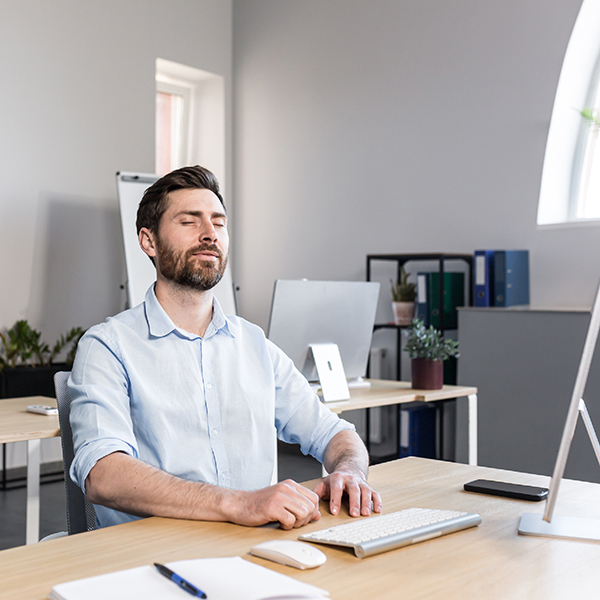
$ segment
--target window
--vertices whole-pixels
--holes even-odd
[[[537,221],[539,225],[600,221],[600,148],[597,144],[597,128],[591,127],[579,112],[586,108],[600,110],[600,0],[584,0],[577,19],[566,51],[558,85],[550,125],[543,168]]]
[[[188,163],[187,133],[190,125],[190,102],[191,90],[184,87],[157,81],[156,90],[156,163],[155,168],[157,174],[163,175]]]
[[[156,59],[156,141],[155,164],[156,173],[162,175],[182,166],[193,164],[199,164],[211,170],[219,179],[223,192],[225,185],[225,86],[223,77],[191,67],[162,59]]]
[[[599,122],[598,117],[600,105],[600,92],[598,81],[594,81],[592,100],[586,108],[586,114],[582,126],[574,164],[573,183],[573,194],[572,201],[576,219],[600,219],[600,149],[598,145]]]

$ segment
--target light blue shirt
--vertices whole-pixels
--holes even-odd
[[[180,478],[241,490],[259,489],[270,485],[275,459],[275,435],[286,442],[299,443],[303,452],[321,461],[328,443],[339,431],[354,428],[324,407],[290,359],[265,337],[262,329],[238,317],[225,317],[216,299],[213,306],[213,318],[203,338],[175,326],[157,300],[152,286],[148,291],[144,303],[90,329],[80,341],[69,384],[72,399],[71,416],[75,454],[70,476],[85,491],[84,482],[95,463],[110,453],[121,451]],[[134,516],[96,505],[98,525],[105,526],[135,520]]]

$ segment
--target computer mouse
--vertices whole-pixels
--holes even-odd
[[[318,567],[326,562],[326,555],[318,549],[311,545],[302,542],[291,540],[271,540],[266,542],[259,544],[251,548],[250,554],[282,564],[304,570]]]

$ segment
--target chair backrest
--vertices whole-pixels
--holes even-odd
[[[67,383],[70,373],[62,371],[54,374],[54,381],[59,415],[65,484],[67,522],[69,535],[95,529],[95,511],[93,505],[87,500],[79,486],[72,481],[69,473],[74,454],[72,432],[69,419],[71,399]]]

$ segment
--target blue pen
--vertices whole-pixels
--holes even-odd
[[[154,563],[154,566],[158,569],[159,573],[172,581],[181,588],[192,595],[201,598],[207,598],[207,595],[203,592],[162,564]]]

